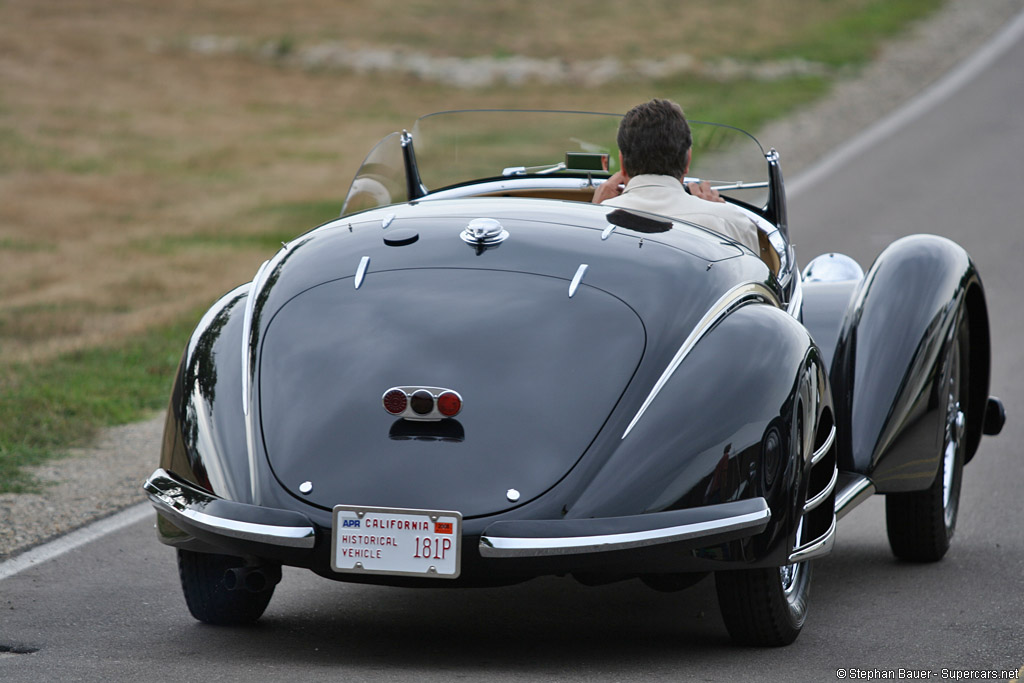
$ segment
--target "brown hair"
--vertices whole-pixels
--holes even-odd
[[[618,130],[617,143],[622,154],[624,171],[631,177],[643,174],[660,174],[680,178],[687,171],[687,154],[692,144],[691,132],[681,107],[672,101],[664,99],[652,99],[633,108],[623,117]]]

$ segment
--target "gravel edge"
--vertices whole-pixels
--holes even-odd
[[[839,82],[828,97],[781,121],[770,124],[756,135],[765,145],[780,149],[784,169],[790,178],[845,141],[909,100],[983,45],[1024,8],[1024,0],[953,0],[929,19],[913,26],[902,36],[884,46],[877,59],[852,78]],[[44,542],[146,500],[140,485],[156,466],[163,429],[163,415],[145,421],[106,430],[92,447],[72,450],[68,457],[30,469],[44,487],[40,494],[0,494],[0,563]]]

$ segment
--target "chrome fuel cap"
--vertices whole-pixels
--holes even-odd
[[[499,244],[509,237],[509,233],[503,227],[498,220],[491,218],[477,218],[470,221],[467,227],[461,234],[461,238],[467,243],[473,245],[491,246]]]

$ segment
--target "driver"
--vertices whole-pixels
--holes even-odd
[[[683,112],[678,104],[666,99],[653,99],[636,106],[625,115],[618,128],[617,141],[620,152],[620,169],[597,187],[592,202],[618,208],[639,210],[695,223],[724,235],[748,247],[756,254],[760,254],[756,225],[750,218],[725,202],[707,182],[682,184],[691,162],[691,132]]]

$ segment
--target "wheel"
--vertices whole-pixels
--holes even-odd
[[[716,587],[720,609],[727,629],[734,641],[744,645],[767,646],[781,646],[791,644],[800,633],[806,617],[811,581],[811,562],[802,562],[777,568],[753,569],[717,572],[715,576]]]
[[[939,468],[935,479],[929,488],[922,491],[886,495],[887,532],[892,552],[900,559],[918,562],[932,562],[940,560],[948,550],[955,530],[959,505],[966,445],[965,431],[967,419],[969,338],[966,314],[951,342],[943,367],[939,394],[944,403],[943,437]]]
[[[200,553],[178,549],[179,575],[185,599],[190,612],[194,618],[205,623],[220,625],[238,625],[254,623],[262,616],[273,594],[276,584],[280,579],[280,566],[274,566],[255,568],[247,566],[243,558],[214,554]],[[233,591],[228,588],[231,583],[238,584]]]

